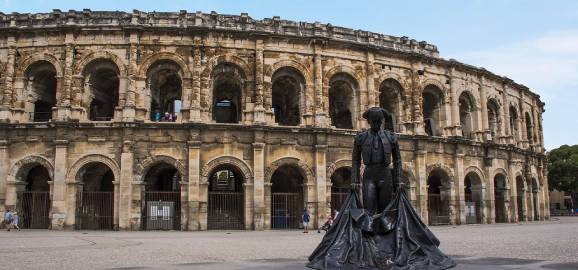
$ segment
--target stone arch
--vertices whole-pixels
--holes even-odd
[[[443,83],[436,79],[430,78],[426,78],[428,79],[423,80],[421,84],[422,86],[423,84],[422,92],[429,86],[433,86],[437,87],[441,91],[442,97],[442,101],[445,102],[449,102],[449,95],[447,94],[448,90],[446,86]]]
[[[210,173],[216,168],[222,165],[232,165],[239,169],[243,176],[245,183],[253,183],[253,175],[252,171],[247,163],[240,159],[236,157],[232,156],[221,156],[211,160],[205,164],[201,170],[201,181],[205,184],[209,182]]]
[[[465,90],[460,91],[457,95],[458,98],[463,96],[461,95],[463,95],[468,98],[471,103],[472,107],[472,110],[475,111],[479,109],[480,109],[479,101],[472,91],[464,89]]]
[[[332,68],[326,72],[323,76],[323,85],[329,87],[329,83],[332,77],[337,74],[342,73],[348,74],[350,76],[355,79],[355,80],[357,84],[358,88],[361,88],[362,84],[363,83],[365,79],[364,78],[365,74],[361,71],[356,71],[353,67],[344,65],[340,65]],[[360,89],[355,89],[358,91],[356,92],[360,92]],[[359,94],[355,93],[353,93],[357,96]]]
[[[170,60],[176,63],[180,68],[184,79],[191,78],[191,73],[188,65],[184,58],[177,54],[168,52],[160,52],[151,55],[146,58],[142,63],[138,72],[138,77],[145,78],[149,70],[157,61],[161,60]]]
[[[470,173],[474,173],[478,176],[481,181],[481,186],[485,188],[487,179],[485,174],[481,169],[476,166],[468,166],[464,171],[464,176],[466,176]]]
[[[93,61],[102,59],[105,60],[109,60],[113,62],[116,66],[119,72],[119,75],[123,76],[127,76],[127,67],[116,54],[106,51],[98,51],[96,52],[92,52],[83,57],[81,60],[76,63],[73,72],[76,75],[80,75],[84,73],[84,69]]]
[[[30,170],[36,163],[46,168],[50,176],[50,179],[54,180],[54,167],[52,163],[46,158],[42,156],[38,155],[31,155],[23,158],[14,163],[11,168],[8,175],[8,181],[11,182],[17,181],[21,181],[22,174],[26,171]]]
[[[47,53],[41,53],[37,54],[34,54],[22,60],[20,64],[20,68],[15,71],[15,77],[22,77],[31,65],[32,65],[36,62],[40,61],[44,61],[48,62],[53,65],[56,71],[56,76],[59,77],[63,76],[63,70],[62,66],[60,62],[54,55]]]
[[[331,182],[331,176],[339,169],[343,167],[352,167],[352,161],[350,160],[342,159],[334,162],[329,166],[327,167],[326,174],[327,177],[326,182]]]
[[[509,182],[508,176],[509,176],[507,172],[504,168],[496,168],[493,172],[492,176],[493,174],[492,180],[499,174],[505,175],[504,176],[506,181],[505,185],[508,186],[508,182]]]
[[[67,173],[66,180],[67,183],[74,183],[78,182],[77,176],[79,171],[86,165],[90,163],[102,163],[109,167],[112,170],[115,181],[120,181],[120,167],[117,165],[119,164],[109,157],[99,154],[90,154],[82,157],[77,160],[70,168]]]
[[[357,127],[359,121],[360,107],[360,96],[363,79],[358,76],[353,69],[347,66],[336,66],[325,74],[330,77],[324,77],[323,90],[323,94],[324,98],[321,105],[329,114],[330,124],[338,128],[353,129]]]
[[[308,85],[313,84],[313,80],[311,72],[308,68],[299,62],[298,62],[294,60],[280,60],[282,61],[275,62],[271,67],[271,73],[266,75],[272,76],[279,70],[285,67],[291,67],[295,69],[300,72],[300,75],[304,77],[305,81],[305,85]]]
[[[212,58],[208,60],[205,68],[201,74],[201,78],[209,78],[214,68],[223,63],[230,63],[236,65],[242,71],[244,76],[247,81],[253,81],[253,75],[252,68],[241,58],[234,55],[226,54],[224,55],[219,55]]]
[[[169,164],[175,167],[180,174],[182,182],[188,182],[187,172],[185,167],[179,160],[169,156],[163,155],[158,155],[154,156],[150,156],[148,157],[138,164],[135,170],[134,180],[138,182],[145,180],[143,180],[150,168],[159,163],[164,163]]]
[[[267,168],[265,172],[265,183],[271,183],[271,179],[275,171],[280,167],[286,165],[294,165],[298,167],[301,171],[302,175],[306,178],[307,182],[303,184],[310,183],[314,183],[315,179],[313,171],[306,163],[297,158],[293,157],[284,157],[276,160],[270,164]]]
[[[438,169],[441,170],[446,173],[449,179],[449,181],[455,181],[454,176],[453,170],[448,166],[444,164],[440,163],[433,163],[435,164],[431,164],[426,167],[426,176],[429,177],[433,171]]]
[[[375,90],[377,92],[379,92],[380,85],[386,80],[390,79],[394,80],[398,82],[402,88],[403,92],[406,93],[408,88],[407,82],[404,80],[402,76],[396,73],[392,72],[389,72],[382,74],[377,78],[376,78],[374,82]]]

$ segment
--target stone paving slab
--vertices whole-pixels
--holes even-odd
[[[176,269],[238,270],[253,269],[305,269],[307,257],[321,240],[323,233],[304,234],[299,231],[259,231],[149,232],[48,231],[44,230],[24,230],[19,232],[0,231],[0,269]],[[459,265],[456,269],[474,270],[483,269],[530,269],[555,270],[578,269],[578,217],[568,217],[545,222],[514,224],[504,224],[431,227],[442,243],[441,249],[455,258]]]

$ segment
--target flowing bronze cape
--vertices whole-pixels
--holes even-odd
[[[363,209],[356,191],[352,189],[345,200],[337,218],[318,246],[310,256],[307,267],[320,270],[339,269],[347,270],[360,269],[378,270],[385,269],[446,269],[456,266],[455,262],[438,248],[440,242],[418,216],[403,191],[397,193],[394,199],[379,216],[373,217]]]

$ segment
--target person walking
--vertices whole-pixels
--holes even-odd
[[[18,226],[19,221],[19,217],[18,212],[14,211],[12,221],[13,219],[12,224],[13,228],[16,228],[18,232],[19,230],[20,232],[19,224]]]
[[[308,233],[308,224],[310,220],[310,217],[306,208],[305,208],[303,212],[302,218],[304,231],[302,232],[304,233]]]
[[[7,231],[10,231],[12,224],[13,215],[12,214],[10,211],[10,209],[6,209],[5,215],[4,217],[4,221],[6,225],[7,229]]]

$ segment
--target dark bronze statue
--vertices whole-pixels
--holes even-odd
[[[309,257],[308,267],[321,270],[337,269],[344,270],[362,269],[371,270],[402,269],[440,270],[455,267],[455,262],[438,248],[440,242],[421,220],[406,196],[400,181],[402,174],[402,165],[399,146],[396,134],[381,127],[386,112],[380,108],[371,108],[362,115],[369,122],[371,129],[362,132],[355,137],[352,156],[352,187],[341,208],[340,213],[318,246]],[[361,160],[365,166],[363,177],[360,182],[360,172]],[[362,205],[358,192],[361,183]],[[393,170],[388,166],[393,162]]]
[[[361,158],[365,167],[362,180],[362,194],[364,208],[371,214],[381,213],[393,198],[394,191],[398,188],[398,181],[402,174],[402,165],[398,141],[396,133],[382,129],[382,124],[387,113],[383,108],[372,107],[363,114],[363,118],[367,120],[371,127],[370,129],[362,132],[355,137],[352,159],[352,184],[359,184]],[[393,171],[389,166],[393,160]]]

